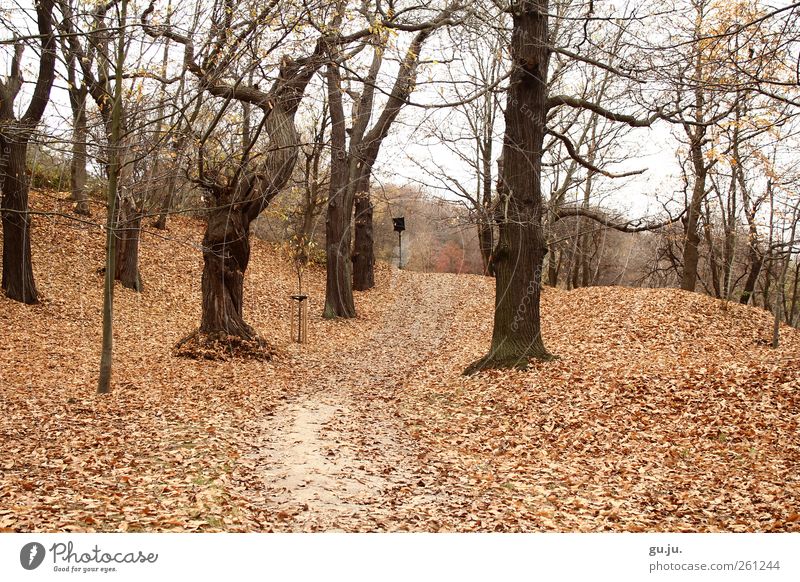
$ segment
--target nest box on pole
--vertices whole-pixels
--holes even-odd
[[[402,270],[402,233],[405,229],[404,217],[397,217],[392,219],[393,223],[394,231],[398,233],[399,249],[399,253],[398,268]]]

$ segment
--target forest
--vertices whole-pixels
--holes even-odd
[[[800,532],[800,3],[780,0],[197,0],[0,0],[0,164],[2,271],[0,314],[0,532],[369,531]]]

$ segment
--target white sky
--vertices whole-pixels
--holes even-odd
[[[675,128],[663,121],[650,128],[635,129],[616,145],[624,155],[624,161],[609,168],[614,171],[622,171],[647,168],[646,173],[635,178],[622,180],[609,186],[616,191],[604,200],[604,204],[628,211],[631,217],[660,214],[663,209],[656,199],[657,193],[663,199],[682,189],[679,167],[676,158],[676,151],[680,145],[673,135]],[[377,163],[375,183],[386,182],[403,182],[405,178],[419,176],[419,170],[409,159],[409,153],[416,158],[430,156],[449,168],[464,183],[471,182],[471,175],[446,148],[435,146],[421,147],[415,128],[428,112],[409,106],[404,109],[385,144]],[[52,95],[53,102],[48,111],[47,125],[67,138],[69,130],[69,107],[63,79],[58,79]],[[12,0],[0,0],[0,9],[22,32],[35,30],[30,0],[20,0],[20,4]],[[433,103],[442,101],[430,85],[424,85],[412,96],[413,101]],[[35,63],[33,51],[27,50],[25,79],[35,81]],[[7,71],[10,51],[9,44],[0,47],[0,71]],[[427,45],[425,58],[432,58],[442,40],[433,40]],[[136,2],[131,5],[131,13],[136,19],[142,10]],[[388,84],[396,69],[389,67],[384,74]],[[155,65],[161,59],[158,50],[149,55]],[[11,32],[0,28],[0,39],[9,39]],[[501,144],[498,138],[495,158],[501,152]],[[20,109],[26,105],[25,99],[18,99]],[[29,13],[27,17],[21,6],[26,6]],[[782,0],[776,5],[785,5],[788,1]],[[163,9],[167,2],[159,2],[159,6]],[[622,6],[622,1],[615,1],[615,6]],[[436,66],[432,70],[435,76]]]

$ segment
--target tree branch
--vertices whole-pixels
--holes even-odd
[[[685,209],[676,217],[671,217],[662,221],[656,222],[646,222],[642,219],[622,223],[611,220],[600,210],[577,206],[561,206],[552,210],[553,216],[552,223],[568,217],[583,217],[588,218],[604,226],[621,232],[632,233],[657,230],[680,220],[687,210]]]
[[[571,107],[589,110],[609,120],[624,123],[632,127],[650,127],[655,121],[666,117],[663,112],[663,108],[659,107],[655,113],[647,118],[638,118],[631,115],[612,112],[595,103],[582,99],[565,95],[557,95],[549,98],[547,104],[548,109],[566,105]]]
[[[565,146],[570,157],[580,165],[589,170],[603,175],[610,178],[620,178],[643,174],[647,169],[643,169],[620,173],[615,173],[607,171],[589,162],[579,155],[571,141],[567,136],[547,128],[546,132],[561,141]]]

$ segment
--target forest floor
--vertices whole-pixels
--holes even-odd
[[[771,316],[763,311],[675,290],[592,288],[570,291],[545,289],[542,308],[545,343],[560,359],[533,365],[529,371],[493,371],[466,378],[460,372],[489,348],[494,282],[479,276],[415,273],[379,266],[376,289],[355,295],[359,317],[348,321],[323,321],[324,271],[315,268],[305,277],[311,300],[308,345],[289,343],[289,295],[296,290],[292,268],[270,245],[256,240],[245,285],[245,318],[278,349],[273,361],[201,361],[173,357],[172,346],[199,323],[202,224],[189,218],[172,217],[167,233],[148,230],[142,241],[143,294],[118,288],[116,297],[114,386],[110,395],[95,395],[100,339],[103,237],[100,229],[52,215],[34,218],[33,256],[41,303],[31,307],[0,299],[0,531],[800,531],[800,332],[784,327],[782,347],[770,348]],[[31,200],[36,210],[69,212],[62,195],[38,193]]]

